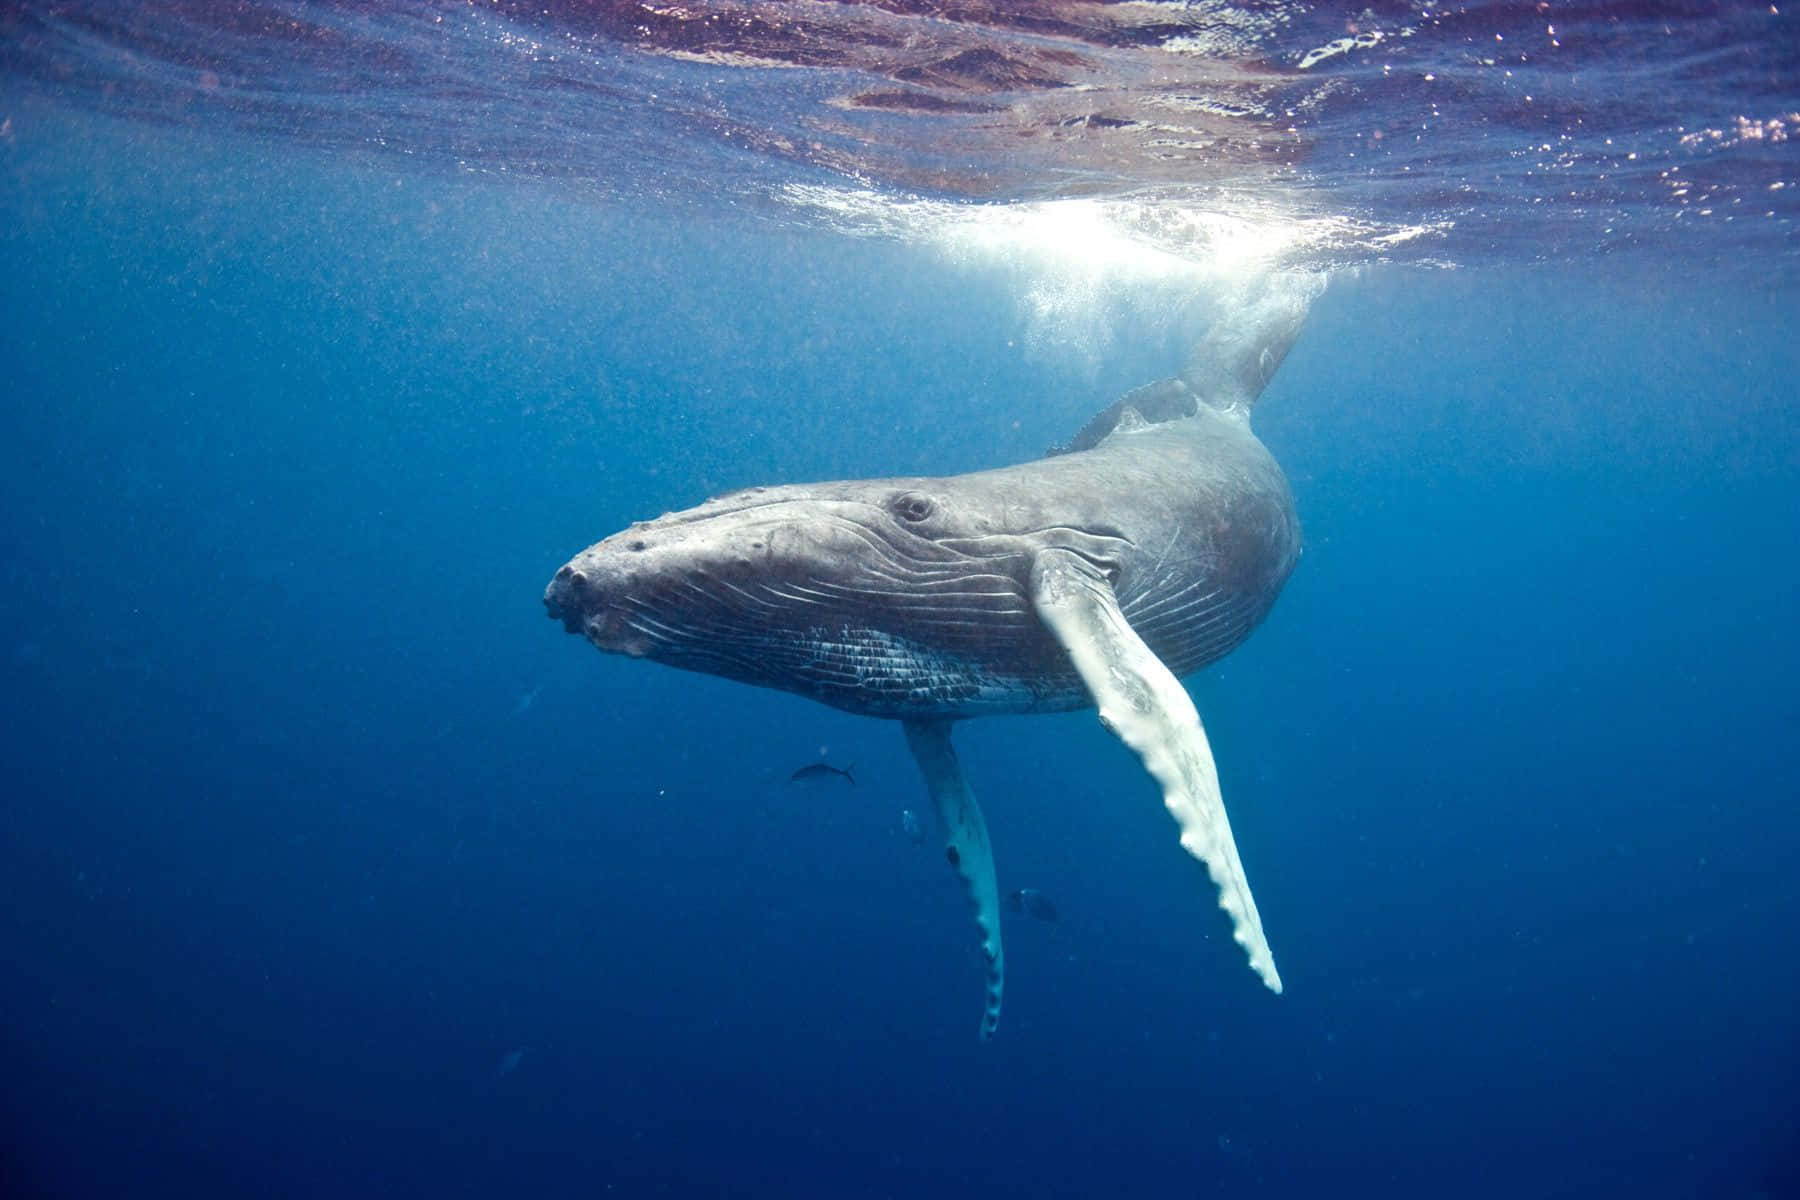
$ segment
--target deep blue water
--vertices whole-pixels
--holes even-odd
[[[0,192],[0,630],[0,755],[0,1191],[13,1196],[1163,1196],[1778,1197],[1800,1195],[1800,884],[1800,688],[1800,448],[1792,259],[1705,271],[1649,253],[1457,271],[1370,268],[1335,278],[1256,416],[1295,485],[1308,550],[1272,617],[1242,649],[1193,679],[1287,994],[1256,984],[1140,768],[1088,714],[971,722],[958,745],[993,826],[1002,879],[1054,896],[1062,923],[1010,922],[1007,1009],[994,1043],[976,1041],[981,978],[960,894],[937,853],[905,839],[899,813],[924,799],[898,730],[784,696],[596,654],[542,617],[541,587],[570,553],[631,521],[754,482],[963,470],[1033,457],[1130,386],[1169,374],[1185,325],[1092,309],[1104,337],[1059,346],[1006,270],[829,230],[577,199],[535,184],[462,180],[76,116],[34,100],[15,103]],[[789,784],[820,753],[856,763],[857,787]]]

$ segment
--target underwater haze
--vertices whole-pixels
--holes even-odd
[[[0,3],[0,1195],[24,1197],[1670,1197],[1800,1197],[1800,389],[1800,24],[1766,4],[1375,6],[766,4],[151,3]],[[1006,1010],[992,1042],[978,1041],[982,969],[966,905],[935,841],[909,836],[927,798],[898,727],[777,693],[597,652],[544,617],[543,587],[571,554],[631,523],[751,484],[967,471],[1036,459],[1134,386],[1165,378],[1246,288],[1279,271],[1330,276],[1254,420],[1295,491],[1305,551],[1275,610],[1240,649],[1184,681],[1204,718],[1285,994],[1261,987],[1141,767],[1089,712],[962,723],[959,753],[991,824],[1001,885],[1053,898],[1056,922],[1008,911]]]

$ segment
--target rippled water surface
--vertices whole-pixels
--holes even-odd
[[[583,192],[658,204],[752,201],[778,212],[789,188],[806,185],[934,199],[1013,201],[1084,197],[1130,202],[1130,222],[1154,227],[1163,214],[1202,211],[1288,224],[1308,222],[1294,249],[1312,262],[1427,259],[1471,263],[1584,257],[1636,247],[1698,259],[1795,254],[1800,42],[1792,17],[1773,4],[1377,4],[1362,9],[1293,3],[709,3],[211,3],[170,0],[128,5],[78,2],[5,5],[0,65],[15,83],[127,119],[242,132],[262,140],[409,160],[419,169],[554,177]],[[1205,253],[1190,229],[1151,228],[1181,252]]]

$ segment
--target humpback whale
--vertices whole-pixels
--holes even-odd
[[[1322,282],[1315,276],[1280,276],[1209,329],[1178,376],[1136,389],[1095,417],[1069,445],[1036,462],[948,477],[905,477],[749,488],[628,528],[582,551],[556,572],[543,597],[549,616],[602,650],[800,694],[852,713],[900,721],[944,831],[946,857],[973,909],[987,971],[982,1040],[998,1027],[1004,979],[999,893],[988,827],[951,745],[952,724],[972,716],[1098,709],[1101,722],[1140,757],[1179,828],[1181,847],[1205,865],[1251,968],[1272,992],[1283,987],[1227,818],[1212,752],[1194,704],[1178,680],[1238,646],[1269,611],[1300,554],[1299,530],[1288,485],[1273,458],[1249,428],[1251,410],[1295,339]]]

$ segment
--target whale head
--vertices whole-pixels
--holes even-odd
[[[1107,528],[1083,529],[1053,520],[1009,493],[1003,473],[984,487],[966,477],[881,479],[749,489],[630,527],[586,549],[558,570],[543,596],[549,615],[602,650],[806,695],[854,713],[892,717],[955,716],[1077,707],[1086,697],[1057,645],[1037,619],[1028,593],[1032,559],[1045,546],[1074,548],[1113,573],[1128,544]]]

